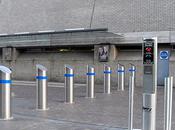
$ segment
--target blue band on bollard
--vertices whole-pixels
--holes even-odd
[[[36,76],[36,79],[40,80],[44,80],[49,78],[46,76]]]
[[[117,70],[118,73],[124,73],[126,71],[122,70]]]
[[[129,69],[130,72],[135,72],[137,70],[135,69]]]
[[[10,80],[0,80],[0,84],[11,84],[13,82]]]
[[[86,75],[91,76],[95,76],[97,74],[95,73],[86,73]]]
[[[113,72],[111,71],[104,71],[104,74],[111,74]]]
[[[74,74],[64,74],[65,77],[74,77]]]

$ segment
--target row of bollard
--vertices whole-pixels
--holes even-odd
[[[0,119],[7,120],[8,120],[12,119],[11,104],[11,70],[8,68],[4,66],[0,66],[1,79],[0,80],[0,93],[1,91],[0,100]],[[43,66],[38,64],[39,65],[36,65],[36,99],[37,109],[40,110],[48,110],[47,95],[48,94],[47,89],[48,85],[47,80],[48,79],[47,74],[47,70],[48,69]],[[165,77],[164,98],[164,130],[171,130],[172,110],[172,106],[173,84],[173,77],[167,77],[166,79]],[[132,64],[130,64],[130,68],[129,71],[131,72],[129,78],[129,103],[128,124],[128,130],[133,130],[133,111],[134,97],[135,75],[136,67]],[[73,69],[71,66],[67,65],[65,67],[65,102],[68,103],[72,104],[74,102],[73,95],[74,87],[74,83],[73,79],[74,75]],[[86,96],[90,98],[94,98],[95,96],[94,89],[95,70],[93,66],[87,66],[87,85],[86,87],[87,91]],[[111,92],[111,86],[110,81],[112,71],[111,70],[110,66],[106,65],[104,65],[104,93],[110,94]],[[121,86],[117,89],[120,90],[124,90],[124,66],[120,64],[118,66],[118,80],[122,82],[118,82],[118,86]]]
[[[73,103],[73,76],[74,76],[73,72],[73,68],[68,65],[65,65],[65,91],[66,89],[65,96],[66,94],[65,100],[66,102]],[[96,73],[95,72],[95,68],[92,66],[87,65],[87,71],[86,76],[87,74],[86,85],[86,97],[90,98],[94,98],[95,96],[95,87],[94,83],[95,81],[95,77]],[[110,66],[106,65],[104,65],[104,93],[110,94],[111,92],[111,74],[112,72]],[[124,75],[125,69],[123,65],[119,64],[118,65],[118,71],[117,69],[118,77],[118,91],[124,91],[124,82],[125,84]],[[136,67],[132,64],[130,64],[131,68],[129,70],[131,74],[130,75],[134,77],[135,80],[135,75]],[[69,99],[71,100],[68,100]]]
[[[1,94],[0,99],[0,119],[8,120],[12,119],[11,104],[11,70],[8,68],[4,66],[0,66],[1,73],[0,86],[0,90]],[[47,68],[39,64],[37,64],[36,67],[36,105],[38,110],[48,110],[48,104],[47,97],[48,93],[47,91],[48,87],[47,78],[48,80],[47,73]],[[73,97],[74,85],[73,80],[74,74],[73,69],[71,66],[67,65],[65,67],[65,75],[64,73],[65,79],[65,102],[72,104],[74,101]],[[86,87],[87,91],[86,96],[90,98],[94,98],[95,96],[94,89],[95,89],[94,85],[95,75],[95,70],[93,66],[87,66],[87,85]],[[106,65],[104,65],[104,93],[110,94],[111,92],[111,84],[110,82],[111,78],[111,74],[112,72],[110,66]],[[122,83],[121,81],[118,85],[120,86],[120,84],[123,91],[124,89],[124,66],[120,67],[122,68],[118,68],[118,72],[118,76],[121,76]],[[123,71],[119,71],[120,69]]]

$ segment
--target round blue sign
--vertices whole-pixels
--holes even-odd
[[[168,51],[160,51],[160,59],[168,59],[169,56]]]

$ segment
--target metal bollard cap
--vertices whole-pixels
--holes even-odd
[[[4,66],[0,65],[0,71],[2,71],[4,73],[9,73],[9,74],[13,72],[8,68]]]
[[[87,68],[96,68],[92,65],[87,65]]]
[[[47,71],[47,68],[40,64],[38,64],[37,63],[36,68],[42,70]]]
[[[72,69],[74,68],[70,65],[66,64],[65,67],[66,68]]]

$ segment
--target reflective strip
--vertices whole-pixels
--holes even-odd
[[[74,74],[64,74],[65,77],[74,77]]]
[[[136,69],[129,69],[130,72],[132,72],[136,71]]]
[[[36,79],[41,80],[48,79],[48,77],[46,76],[36,76]]]
[[[86,73],[86,75],[91,76],[95,76],[97,74],[95,73]]]
[[[104,71],[104,74],[111,74],[113,72],[111,71]]]
[[[117,70],[118,73],[124,73],[126,71],[122,70]]]
[[[13,82],[10,80],[0,80],[0,84],[11,84]]]

